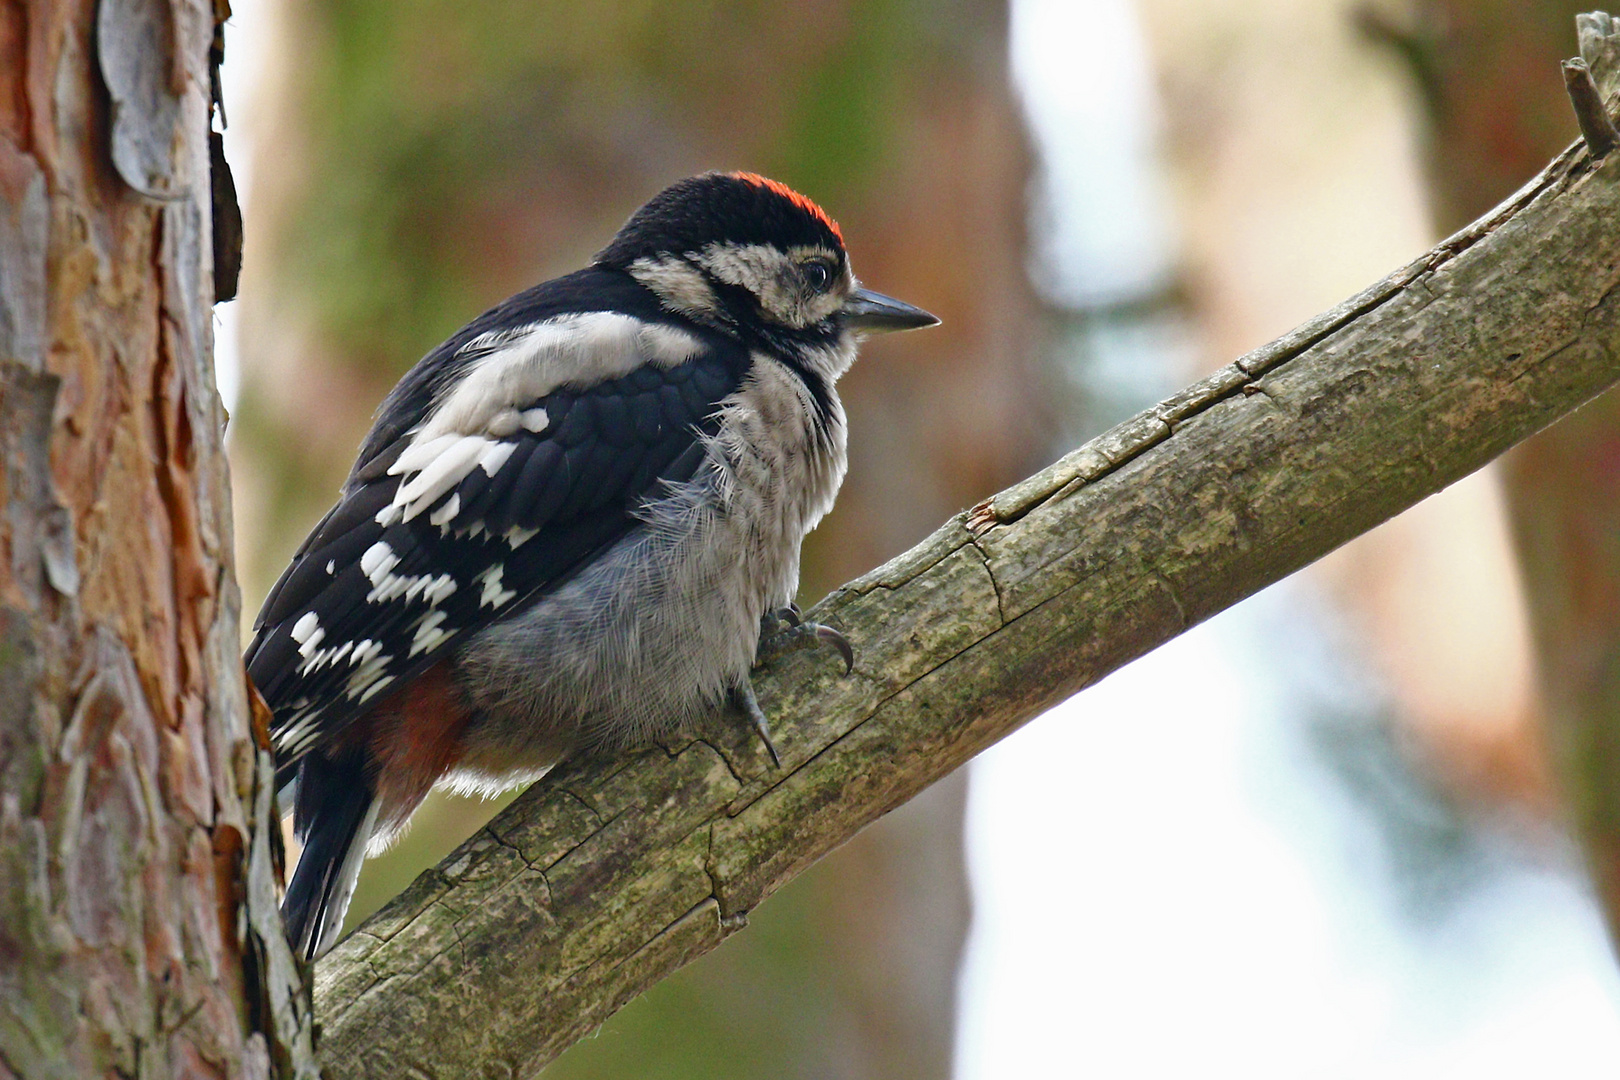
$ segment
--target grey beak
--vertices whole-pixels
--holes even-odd
[[[882,294],[866,289],[858,289],[847,298],[841,310],[847,325],[855,329],[870,332],[900,331],[937,325],[940,321],[937,317],[919,308]]]

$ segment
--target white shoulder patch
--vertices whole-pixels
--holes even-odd
[[[550,425],[549,415],[533,403],[567,384],[586,386],[624,376],[647,364],[667,369],[690,359],[703,348],[695,337],[679,329],[610,311],[564,316],[524,328],[490,333],[473,340],[464,350],[484,352],[446,395],[387,471],[403,479],[390,506],[376,516],[383,526],[415,518],[460,484],[476,466],[492,477],[504,465],[516,446],[507,440],[522,430],[540,434]],[[456,513],[446,505],[430,516],[434,524],[447,528]]]
[[[530,405],[565,385],[589,386],[604,380],[621,377],[648,363],[665,368],[687,361],[700,350],[702,344],[684,331],[613,312],[594,312],[560,317],[517,330],[502,330],[473,339],[462,351],[483,353],[441,400],[406,452],[449,434],[492,435],[491,422],[502,429],[510,422],[505,413]]]

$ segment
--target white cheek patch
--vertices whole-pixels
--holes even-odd
[[[826,319],[842,304],[842,298],[835,290],[824,293],[807,292],[801,276],[800,264],[807,259],[819,259],[834,263],[839,261],[837,254],[819,246],[796,246],[785,251],[763,244],[738,244],[718,242],[707,246],[698,258],[701,264],[719,280],[746,289],[755,296],[766,315],[786,325],[801,328]]]
[[[779,250],[762,244],[738,244],[718,242],[708,245],[699,256],[699,262],[720,281],[743,288],[757,296],[768,310],[775,311],[775,306],[767,302],[782,288],[782,279],[791,268],[787,256]]]

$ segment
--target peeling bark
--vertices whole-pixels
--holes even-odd
[[[1579,145],[1496,211],[1385,281],[1092,442],[1050,468],[949,522],[919,547],[837,591],[812,614],[845,630],[858,651],[855,675],[840,680],[825,659],[801,654],[755,682],[774,721],[784,766],[777,772],[738,725],[718,722],[691,741],[615,760],[572,763],[545,779],[341,945],[317,968],[317,998],[333,1077],[530,1075],[634,995],[744,926],[749,910],[826,852],[1040,712],[1198,622],[1268,585],[1479,467],[1620,379],[1620,155],[1595,163]]]
[[[222,450],[224,416],[212,379],[208,54],[216,11],[201,0],[106,0],[102,3],[0,1],[0,627],[0,1076],[313,1077],[310,1018],[274,907],[268,754],[251,731],[239,653],[239,601],[232,573],[228,478]]]

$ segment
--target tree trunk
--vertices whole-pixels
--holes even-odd
[[[210,57],[217,12],[201,0],[0,1],[0,595],[0,1077],[214,1077],[314,1076],[308,1014],[274,906],[268,758],[250,727],[239,653],[239,601],[232,570],[229,489],[221,446],[225,418],[214,388],[211,351]]]

